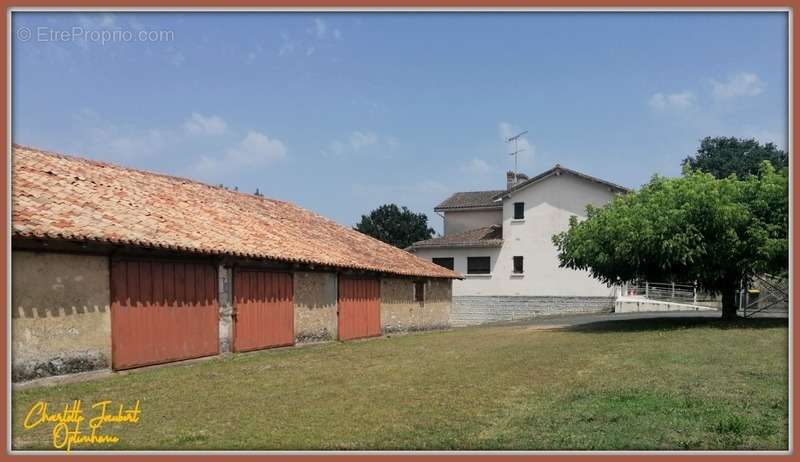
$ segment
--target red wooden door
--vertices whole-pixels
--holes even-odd
[[[246,351],[294,344],[294,321],[293,286],[291,274],[259,270],[237,269],[234,276],[234,339],[233,346],[235,351]]]
[[[340,277],[339,282],[338,307],[338,333],[340,341],[381,335],[380,306],[380,281],[376,279],[363,279],[344,277]]]
[[[111,266],[111,297],[112,367],[116,370],[218,354],[219,350],[217,271],[213,265],[204,263],[173,261],[145,260],[113,260]]]

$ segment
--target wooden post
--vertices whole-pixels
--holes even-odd
[[[649,281],[646,281],[645,284],[645,297],[648,298],[649,298]]]

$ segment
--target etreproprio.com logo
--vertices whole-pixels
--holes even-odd
[[[174,30],[139,30],[117,29],[89,29],[79,26],[63,29],[41,26],[33,28],[22,26],[16,29],[16,37],[19,41],[26,42],[32,41],[41,42],[75,42],[80,41],[104,44],[118,42],[122,43],[137,42],[166,42],[174,40]]]

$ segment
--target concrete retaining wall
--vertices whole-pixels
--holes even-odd
[[[381,283],[381,319],[382,329],[385,333],[423,330],[444,329],[449,327],[450,321],[452,284],[450,280],[425,280],[425,294],[423,303],[415,301],[415,282],[410,279],[382,278]]]
[[[110,282],[108,258],[104,256],[82,255],[12,251],[12,380],[17,381],[110,367],[111,353],[110,297]]]
[[[492,322],[511,321],[532,318],[537,316],[579,313],[593,313],[612,312],[614,308],[614,297],[568,297],[546,296],[455,296],[453,300],[453,308],[451,316],[451,323],[455,326],[475,325]]]
[[[310,272],[295,272],[294,277],[294,293],[295,341],[299,343],[311,341],[335,340],[338,336],[337,301],[338,297],[337,277],[336,273]]]
[[[662,301],[648,299],[644,298],[624,297],[619,297],[614,304],[614,312],[619,313],[648,312],[666,312],[689,311],[717,311],[717,309],[711,307]]]

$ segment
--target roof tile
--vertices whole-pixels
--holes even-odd
[[[459,247],[463,248],[470,247],[501,247],[503,242],[502,237],[502,226],[498,225],[492,225],[492,226],[475,229],[459,233],[446,235],[441,237],[416,242],[407,249],[414,251],[423,248],[442,248]]]
[[[435,207],[434,211],[464,208],[487,207],[495,207],[502,208],[502,202],[495,202],[494,197],[505,192],[505,190],[494,190],[490,191],[456,192],[447,199]]]
[[[12,229],[15,237],[59,237],[78,240],[93,240],[211,254],[222,254],[381,272],[406,276],[456,278],[460,275],[287,202],[231,191],[182,178],[121,167],[115,165],[13,145]]]

